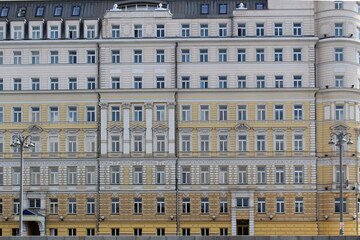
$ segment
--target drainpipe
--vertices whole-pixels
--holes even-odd
[[[174,118],[175,124],[174,122],[175,130],[175,145],[174,143],[175,151],[175,181],[176,201],[176,236],[179,237],[180,233],[180,228],[179,207],[179,189],[178,184],[179,180],[178,171],[179,167],[178,166],[178,121],[177,117],[178,115],[177,110],[178,104],[178,42],[176,42],[175,45],[175,72],[174,70],[175,78],[175,88],[174,97],[175,105],[174,112],[175,116]]]
[[[100,235],[99,234],[100,216],[101,212],[100,205],[101,207],[100,200],[100,190],[101,186],[100,177],[100,172],[101,144],[101,110],[99,109],[97,112],[97,206],[96,227],[96,235]],[[97,72],[96,87],[96,91],[100,90],[100,47],[98,42],[97,45]],[[101,97],[101,95],[98,91],[97,94],[97,107],[100,108]]]

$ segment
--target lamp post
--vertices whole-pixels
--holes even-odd
[[[343,144],[345,144],[345,143],[349,145],[353,144],[350,133],[344,132],[340,131],[342,132],[334,132],[330,133],[331,139],[329,142],[330,145],[334,145],[338,147],[339,148],[340,172],[340,235],[344,235],[344,230],[343,209],[343,165],[342,161],[343,149]],[[336,140],[335,142],[334,140],[334,136]]]
[[[360,186],[358,182],[356,182],[355,185],[355,196],[356,212],[356,235],[358,235],[358,221],[359,215],[358,217],[359,207],[358,199],[359,193],[359,188]]]
[[[19,211],[19,236],[23,236],[23,164],[24,166],[23,150],[26,149],[34,148],[35,146],[36,145],[32,142],[32,138],[31,135],[25,136],[21,134],[17,134],[19,135],[14,135],[12,138],[12,142],[10,145],[16,152],[20,152],[20,190]]]

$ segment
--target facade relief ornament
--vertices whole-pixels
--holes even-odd
[[[331,127],[330,127],[332,131],[339,132],[346,132],[351,128],[345,125],[339,124],[338,124],[336,125],[335,125]]]
[[[162,125],[158,125],[154,127],[153,128],[153,132],[158,133],[165,133],[169,130],[168,129],[166,126]]]
[[[247,124],[243,123],[241,123],[235,126],[235,128],[236,131],[249,131],[250,129],[250,128]]]
[[[146,129],[144,129],[146,128],[140,125],[136,125],[132,127],[131,126],[130,131],[133,132],[141,133],[145,132]]]
[[[194,128],[179,128],[179,132],[182,133],[192,133],[193,129]]]
[[[108,103],[104,102],[100,102],[99,105],[101,109],[107,109],[108,107]]]
[[[167,104],[169,110],[170,109],[175,109],[175,105],[176,106],[175,102],[170,102]]]
[[[41,133],[43,130],[41,127],[36,125],[33,125],[29,127],[28,126],[27,131],[30,133]]]
[[[125,109],[130,109],[130,105],[131,106],[129,102],[125,102],[122,104],[122,108]]]
[[[145,108],[148,109],[152,109],[153,107],[153,103],[145,103]]]
[[[107,130],[108,132],[113,133],[121,133],[123,129],[120,127],[116,125],[113,125],[107,128]]]

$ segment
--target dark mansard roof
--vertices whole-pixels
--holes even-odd
[[[135,5],[142,6],[148,5],[152,7],[162,3],[164,7],[169,8],[174,18],[218,18],[231,16],[232,9],[237,8],[241,2],[250,10],[257,9],[267,9],[267,0],[179,0],[116,0],[79,0],[75,1],[69,0],[31,0],[27,1],[17,0],[0,0],[0,21],[8,20],[12,21],[25,19],[30,20],[58,20],[62,18],[64,20],[81,18],[82,20],[103,18],[106,11],[112,9],[115,3],[120,9],[135,10]],[[204,14],[201,11],[205,4],[208,12]],[[225,5],[221,13],[220,10],[220,5]]]

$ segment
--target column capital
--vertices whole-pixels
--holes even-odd
[[[123,110],[124,109],[130,109],[130,103],[129,102],[126,102],[122,103]]]
[[[100,102],[99,105],[101,109],[107,109],[108,107],[108,103],[104,102]]]
[[[175,109],[176,104],[174,103],[176,102],[169,102],[167,105],[169,109]]]
[[[152,109],[153,107],[153,103],[145,103],[145,108],[148,109]]]

